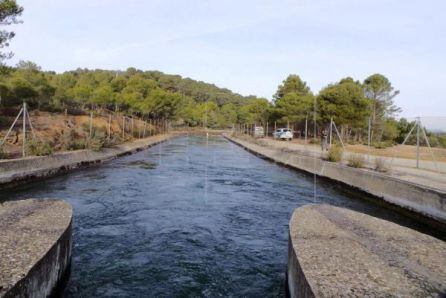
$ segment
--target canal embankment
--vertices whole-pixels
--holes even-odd
[[[0,297],[48,297],[55,291],[68,275],[71,261],[72,245],[72,209],[69,204],[61,200],[31,200],[9,201],[0,204]]]
[[[38,180],[71,170],[100,163],[125,155],[140,151],[170,139],[182,133],[173,133],[169,134],[158,135],[118,145],[111,148],[104,148],[100,151],[86,150],[78,150],[74,151],[58,152],[48,156],[34,156],[16,159],[4,160],[0,160],[0,187],[4,187],[13,186],[35,180]]]
[[[298,170],[317,175],[317,176],[338,182],[371,195],[403,211],[408,211],[408,214],[414,216],[421,216],[423,220],[428,219],[432,225],[436,225],[440,228],[444,228],[446,224],[446,192],[409,181],[402,180],[392,176],[366,169],[354,168],[341,164],[330,162],[323,159],[289,152],[272,147],[263,146],[250,141],[240,139],[225,133],[226,138],[253,153],[278,163]]]
[[[365,297],[438,297],[446,294],[446,242],[405,227],[361,213],[346,209],[327,205],[306,205],[295,210],[289,224],[289,246],[287,270],[287,286],[290,297],[342,297],[346,296]]]

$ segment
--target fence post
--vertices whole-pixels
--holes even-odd
[[[0,144],[0,146],[3,146],[6,141],[8,137],[15,125],[18,120],[23,112],[23,106],[21,109],[14,120],[12,124],[8,130],[5,136]]]
[[[23,137],[22,152],[22,156],[25,157],[26,155],[26,111],[27,107],[26,106],[26,102],[24,102],[23,105]]]

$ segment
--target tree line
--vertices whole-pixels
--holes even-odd
[[[367,139],[370,122],[372,142],[398,142],[408,132],[413,124],[403,120],[398,121],[394,118],[400,110],[394,103],[393,99],[398,93],[384,75],[374,74],[360,82],[348,77],[326,86],[315,95],[307,84],[297,75],[289,75],[278,87],[271,101],[254,96],[244,96],[208,83],[155,71],[144,71],[132,68],[122,71],[79,69],[62,73],[44,71],[33,62],[21,61],[14,67],[5,68],[0,75],[0,107],[17,107],[25,100],[30,108],[55,112],[105,109],[147,119],[162,119],[169,120],[179,125],[197,126],[213,128],[230,128],[234,124],[253,124],[264,125],[268,122],[283,126],[289,124],[303,129],[305,121],[311,124],[316,114],[317,134],[333,120],[339,128],[342,138],[348,141],[363,142]]]

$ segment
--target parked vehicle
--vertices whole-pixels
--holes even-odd
[[[293,137],[293,133],[291,129],[285,128],[278,128],[273,134],[273,138],[276,139],[291,141]]]
[[[254,127],[253,136],[256,138],[263,138],[265,136],[263,127],[259,126],[255,126],[257,127]]]

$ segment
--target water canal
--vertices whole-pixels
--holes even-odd
[[[72,271],[65,293],[69,297],[130,296],[258,296],[283,296],[287,254],[288,224],[292,211],[299,206],[311,203],[326,203],[349,208],[385,218],[390,218],[408,226],[416,225],[395,213],[361,199],[359,194],[352,194],[328,183],[318,183],[316,200],[313,194],[313,178],[263,160],[220,137],[193,136],[174,139],[141,152],[115,160],[100,166],[53,178],[1,193],[1,199],[40,198],[60,198],[69,201],[74,209],[74,246]]]

